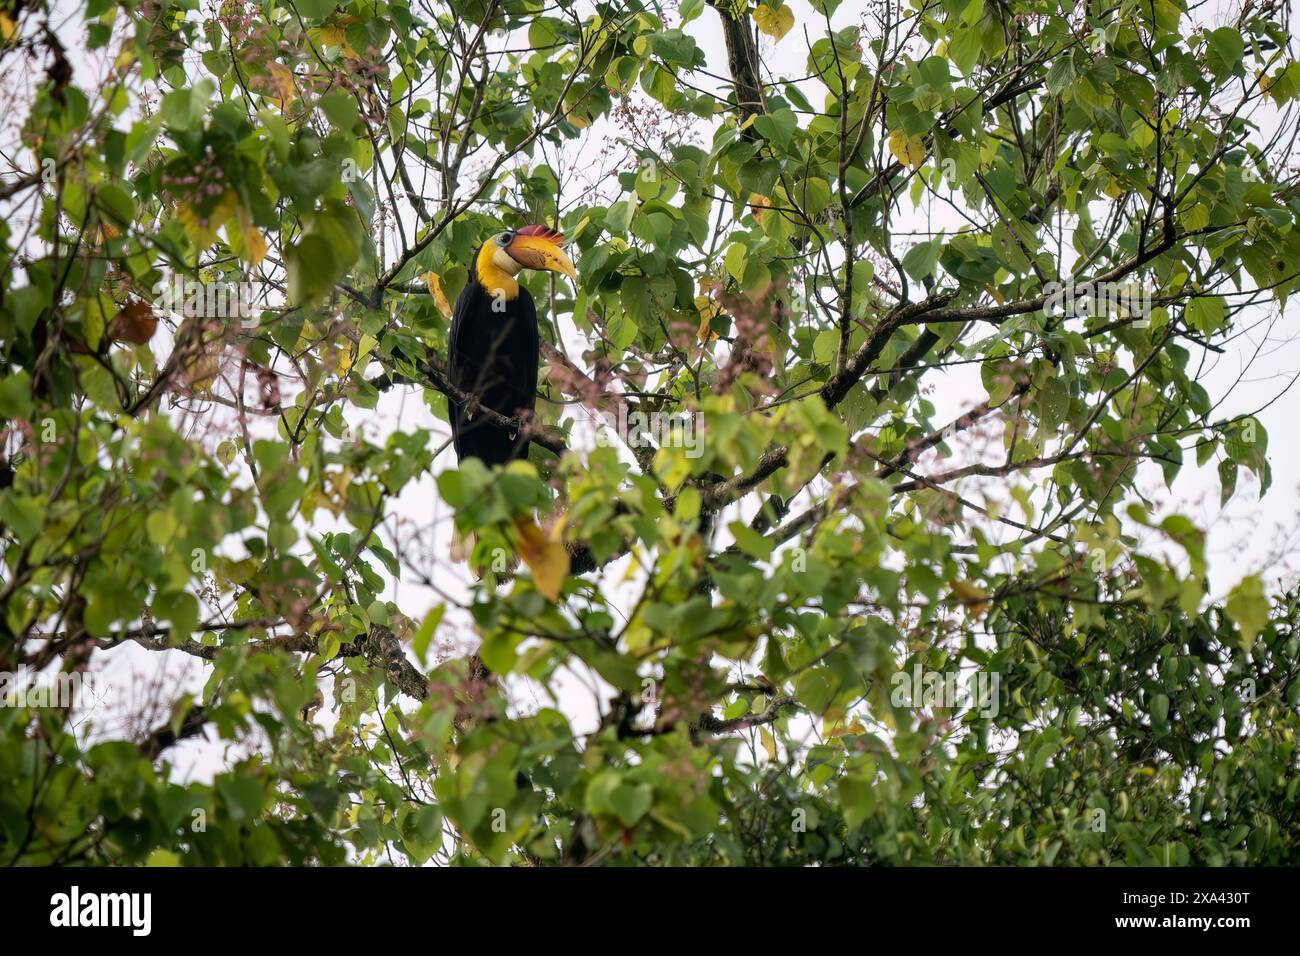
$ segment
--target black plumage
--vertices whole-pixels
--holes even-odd
[[[535,304],[528,290],[521,285],[513,298],[496,297],[483,286],[475,269],[471,269],[471,276],[454,306],[449,346],[449,380],[456,389],[475,397],[481,408],[450,399],[450,417],[455,449],[460,462],[476,456],[488,467],[527,457],[528,440],[520,428],[502,426],[489,420],[480,410],[485,407],[510,418],[529,417],[535,408],[539,359],[539,337]]]

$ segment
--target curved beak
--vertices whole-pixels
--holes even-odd
[[[576,283],[577,276],[574,265],[558,244],[544,237],[529,235],[517,235],[506,249],[507,254],[525,268],[556,272],[567,276]]]

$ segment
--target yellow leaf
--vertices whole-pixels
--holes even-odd
[[[763,223],[764,210],[771,208],[771,201],[769,197],[764,196],[757,194],[751,194],[749,202],[752,213],[756,221],[761,227]]]
[[[919,136],[909,136],[904,130],[900,129],[892,132],[889,137],[888,144],[890,151],[899,162],[913,169],[918,168],[924,160],[926,154],[923,139]]]
[[[182,373],[185,381],[195,393],[203,394],[208,393],[220,372],[220,346],[215,344],[205,343],[197,346],[189,353],[182,357]]]
[[[769,759],[774,760],[777,758],[777,749],[775,740],[772,734],[765,728],[760,728],[760,739],[763,747]]]
[[[341,381],[347,377],[354,363],[354,354],[352,348],[339,349],[337,353],[338,358],[335,367],[335,371],[338,377]]]
[[[512,523],[516,532],[518,553],[532,574],[536,590],[552,602],[558,600],[561,588],[568,575],[570,564],[570,556],[562,540],[563,530],[568,518],[566,514],[554,523],[548,534],[527,517],[516,517]]]
[[[700,315],[700,321],[697,332],[698,339],[702,342],[707,342],[717,338],[717,333],[711,329],[711,320],[722,312],[718,300],[718,283],[709,276],[704,276],[699,279],[698,285],[700,294],[695,297],[694,303]]]
[[[717,312],[716,306],[706,297],[701,296],[695,298],[695,304],[700,315],[700,321],[697,331],[697,337],[700,342],[707,342],[717,338],[717,333],[712,330],[711,325],[712,318]]]
[[[200,249],[204,249],[216,242],[218,229],[225,226],[228,244],[237,252],[236,235],[243,248],[243,253],[252,266],[257,266],[266,257],[268,249],[264,238],[252,222],[247,210],[240,202],[235,190],[226,190],[211,210],[205,216],[185,202],[178,205],[176,215],[192,242]]]
[[[215,355],[203,355],[187,366],[185,370],[186,381],[197,395],[211,394],[211,389],[220,371],[220,361]]]
[[[224,343],[218,331],[204,319],[191,317],[184,320],[177,329],[174,342],[174,350],[170,361],[178,370],[182,381],[196,394],[209,393],[220,372]]]
[[[311,348],[320,335],[322,334],[315,324],[309,321],[305,321],[300,331],[300,335],[294,346],[293,354],[302,353]]]
[[[761,5],[756,7],[752,13],[753,18],[759,30],[779,42],[792,28],[794,24],[794,14],[787,5],[783,4],[775,10],[770,7]]]
[[[949,582],[956,598],[966,609],[969,614],[978,619],[987,611],[990,603],[987,592],[967,582],[953,580]]]
[[[1105,194],[1110,197],[1116,199],[1122,198],[1127,191],[1115,179],[1109,179],[1104,189]]]
[[[181,223],[192,242],[200,249],[204,249],[211,245],[216,239],[218,229],[236,215],[239,205],[238,196],[234,190],[227,190],[220,198],[211,211],[205,216],[201,216],[192,206],[182,203],[177,210],[177,218]]]
[[[199,393],[212,392],[212,382],[216,381],[221,372],[221,357],[213,347],[205,346],[203,351],[199,351],[193,358],[187,360],[183,369],[186,384]]]
[[[237,220],[245,251],[251,265],[255,267],[262,262],[267,253],[267,246],[262,235],[255,227],[246,209],[241,204],[237,211]]]
[[[427,287],[437,309],[446,319],[451,317],[451,308],[442,285],[440,276],[436,273],[431,271],[425,277]]]
[[[320,42],[323,46],[340,48],[345,57],[358,59],[358,55],[347,39],[345,31],[337,27],[321,27],[319,31]]]
[[[339,352],[340,357],[336,366],[336,372],[340,380],[344,379],[354,367],[365,368],[367,358],[377,344],[377,340],[368,333],[363,333],[355,349],[344,349]]]
[[[267,253],[267,246],[261,234],[251,226],[246,226],[243,232],[244,242],[250,258],[250,263],[254,266],[258,265],[265,257]]]
[[[1259,89],[1266,99],[1272,99],[1269,89],[1272,84],[1270,79],[1264,70],[1256,70],[1256,78]]]
[[[349,468],[336,472],[328,472],[324,474],[325,482],[330,488],[330,498],[326,506],[336,518],[342,513],[347,501],[348,491],[353,475],[353,471]]]
[[[0,34],[6,42],[13,38],[17,30],[17,24],[6,12],[0,11]]]
[[[210,243],[210,239],[205,243],[200,244],[199,239],[206,234],[206,228],[200,223],[198,213],[187,203],[178,203],[176,209],[176,218],[192,241],[203,247]]]
[[[570,124],[579,129],[584,129],[591,125],[590,106],[577,101],[572,104],[565,102],[565,118]]]
[[[824,724],[823,735],[829,738],[835,738],[851,734],[856,735],[864,734],[866,730],[862,723],[856,719],[847,724],[843,722],[842,716],[832,724]]]
[[[270,78],[269,88],[267,95],[276,102],[282,112],[293,102],[295,94],[294,74],[288,67],[277,62],[271,64],[269,68]]]

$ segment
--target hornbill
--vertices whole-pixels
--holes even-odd
[[[450,337],[448,369],[451,385],[470,399],[467,403],[449,397],[451,426],[458,461],[477,456],[488,467],[527,457],[528,440],[522,429],[501,426],[482,414],[484,407],[508,418],[528,418],[534,410],[540,355],[536,309],[530,293],[516,280],[521,268],[559,272],[576,281],[574,265],[562,250],[563,235],[542,225],[533,225],[491,236],[479,250],[469,279],[454,306]]]

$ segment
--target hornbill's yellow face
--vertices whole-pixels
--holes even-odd
[[[502,232],[491,238],[484,246],[480,256],[480,276],[494,268],[510,276],[514,276],[523,268],[561,273],[576,281],[576,271],[573,264],[561,247],[563,235],[544,226],[533,225],[524,227],[514,232]],[[484,257],[490,261],[483,262]]]

